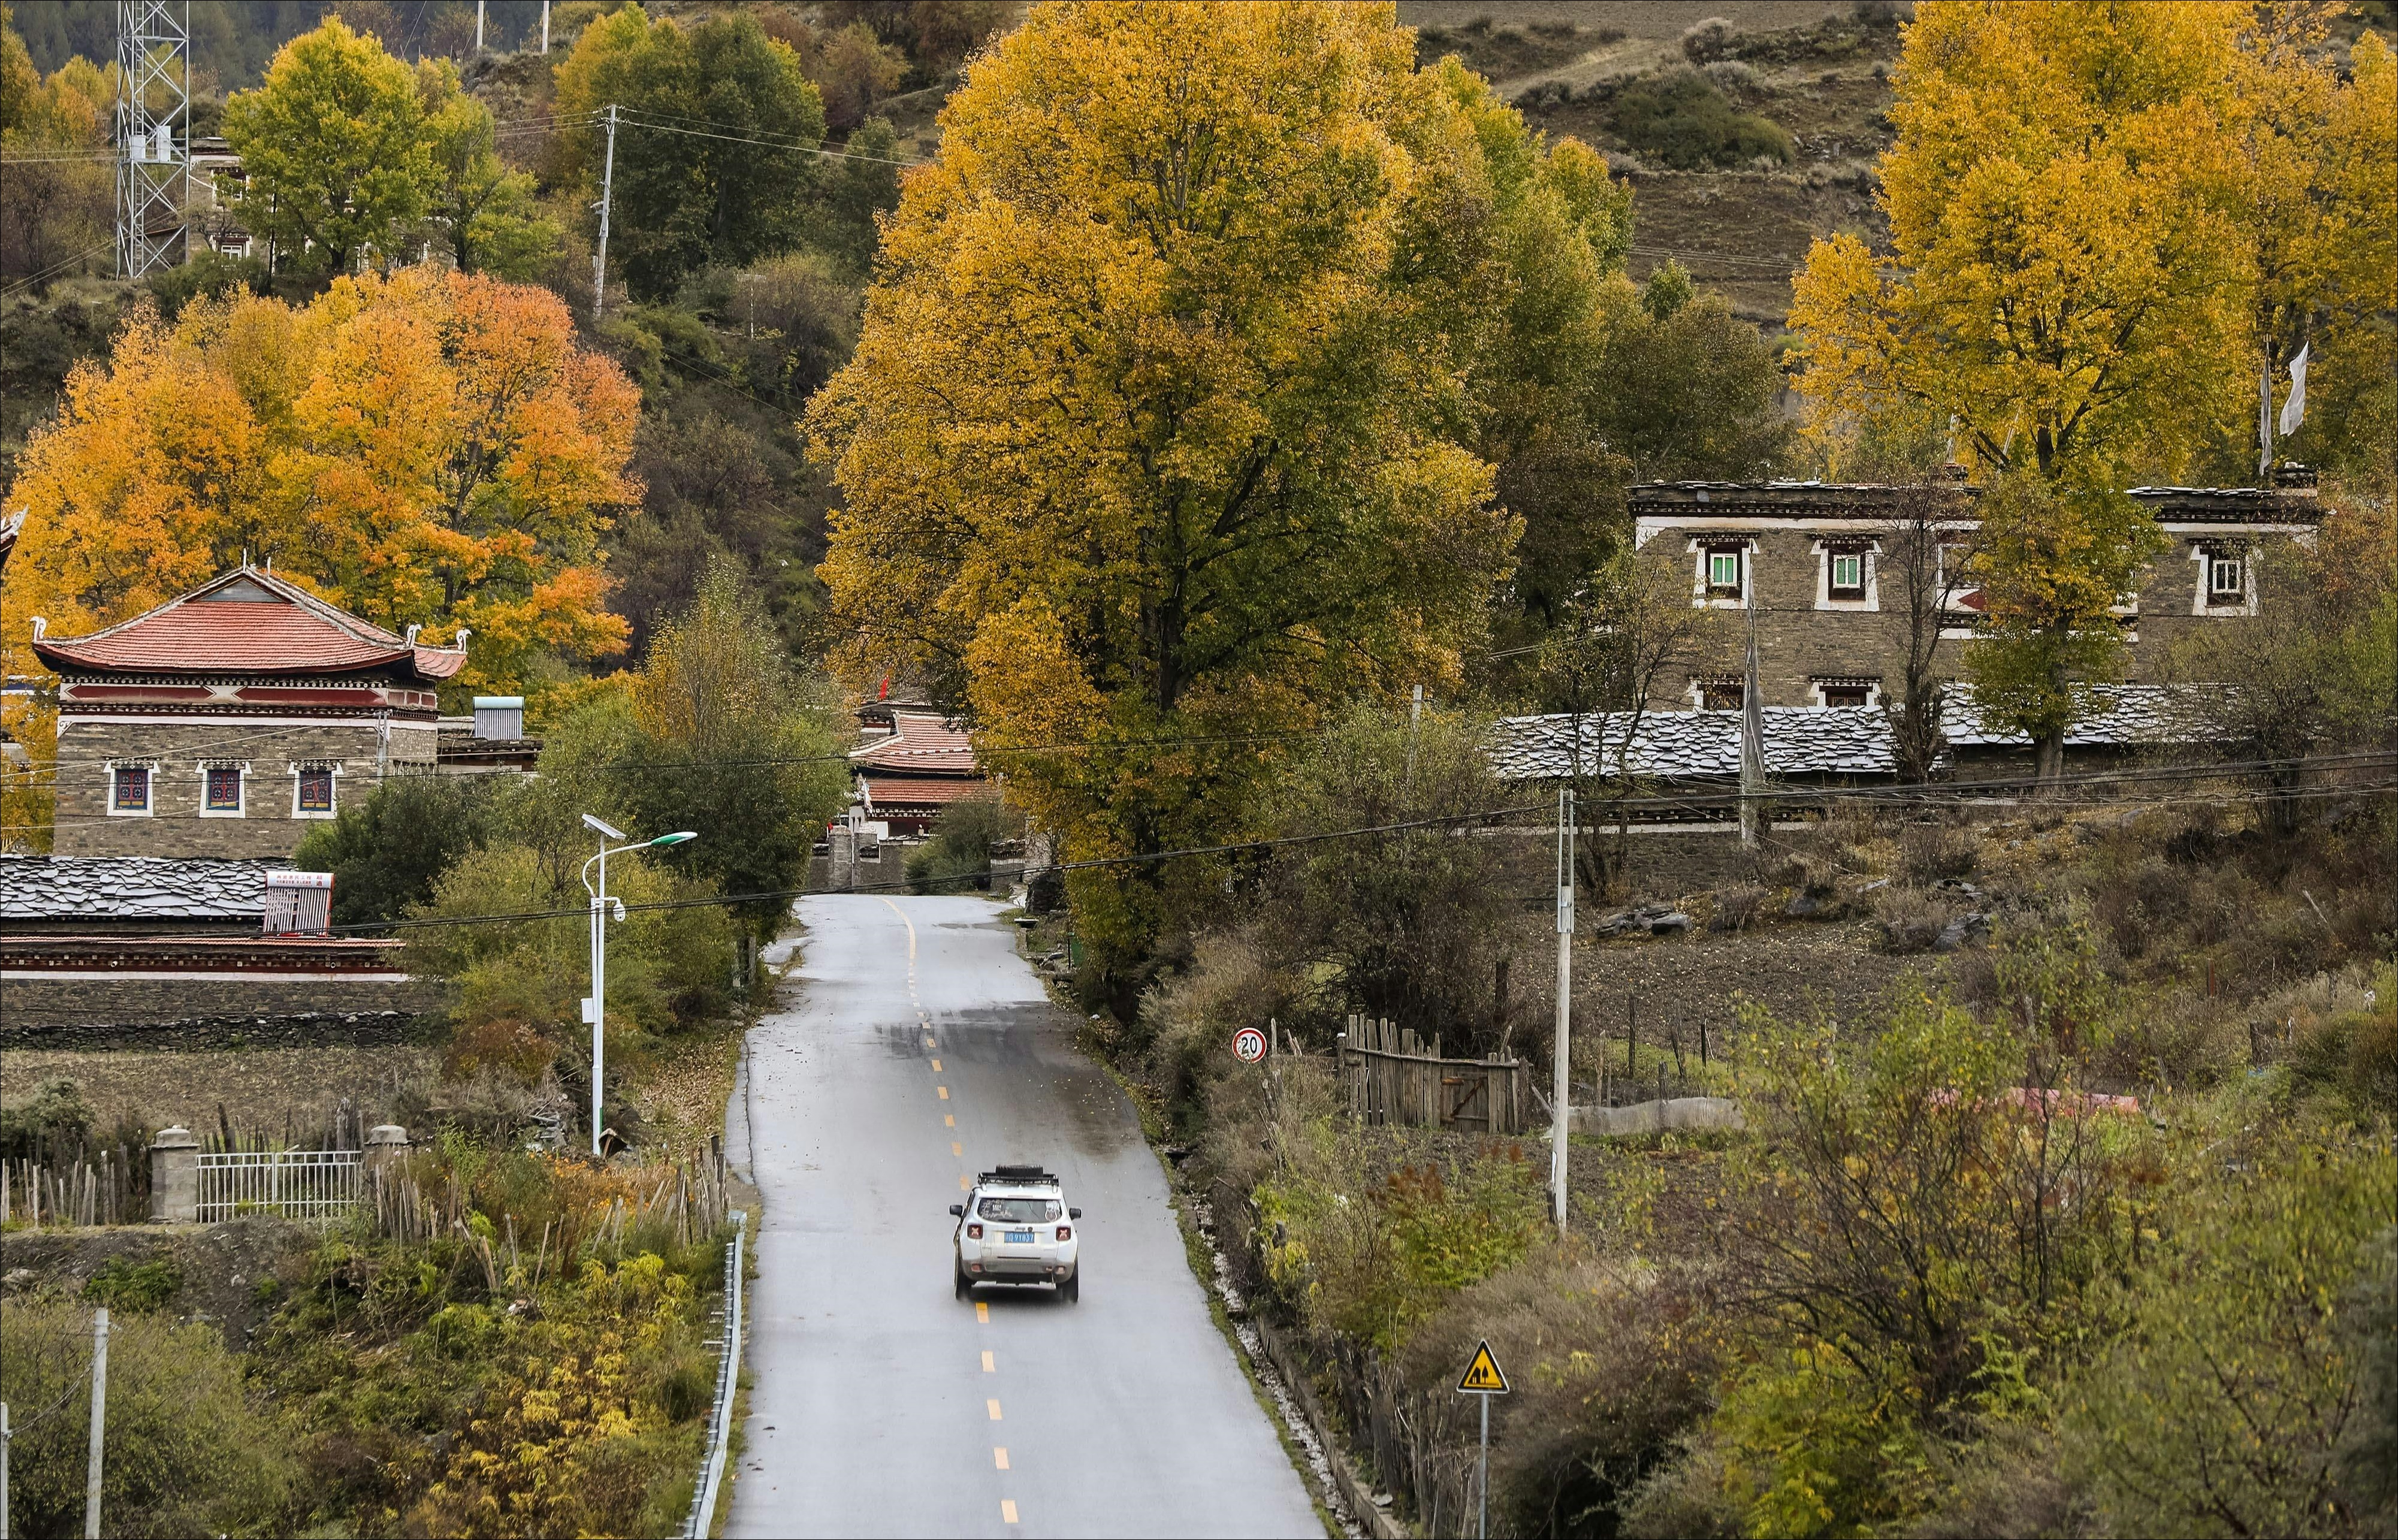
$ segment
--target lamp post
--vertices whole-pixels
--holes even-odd
[[[603,1084],[605,953],[605,923],[611,904],[620,924],[626,916],[622,898],[612,899],[606,890],[606,859],[612,854],[632,849],[668,847],[696,839],[696,831],[678,831],[645,841],[630,841],[625,833],[587,813],[581,817],[584,824],[601,835],[600,851],[582,866],[582,880],[590,897],[590,952],[591,995],[582,1002],[584,1020],[592,1028],[591,1083],[591,1146],[594,1156],[600,1155]],[[595,862],[599,869],[596,887],[591,873]],[[612,847],[609,839],[627,842]]]

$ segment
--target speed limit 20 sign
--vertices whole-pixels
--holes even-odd
[[[1233,1045],[1235,1057],[1244,1063],[1256,1063],[1264,1057],[1269,1047],[1265,1034],[1253,1027],[1241,1028],[1235,1034]]]

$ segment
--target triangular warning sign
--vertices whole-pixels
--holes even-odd
[[[1457,1389],[1462,1393],[1510,1394],[1510,1385],[1485,1340],[1480,1344]]]

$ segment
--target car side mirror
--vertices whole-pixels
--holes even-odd
[[[964,1210],[963,1204],[952,1204],[948,1207],[948,1211],[952,1217],[963,1218]]]
[[[1070,1208],[1068,1211],[1071,1219],[1078,1221],[1083,1218],[1083,1210],[1078,1208]]]

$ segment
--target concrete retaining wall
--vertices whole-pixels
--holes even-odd
[[[1569,1127],[1573,1133],[1610,1138],[1641,1137],[1671,1131],[1743,1132],[1745,1122],[1739,1104],[1731,1099],[1697,1097],[1654,1101],[1625,1107],[1574,1106],[1569,1110]]]

